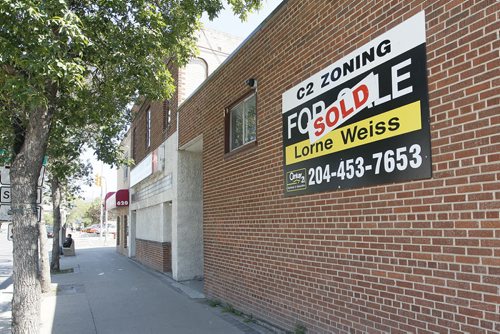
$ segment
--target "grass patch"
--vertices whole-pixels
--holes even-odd
[[[253,314],[249,314],[251,315],[246,315],[244,320],[242,320],[246,323],[255,323],[256,321],[254,317],[253,318]]]
[[[296,324],[294,331],[294,334],[305,334],[307,333],[307,329],[304,325],[300,324]]]
[[[230,304],[227,304],[223,307],[222,312],[225,313],[234,313],[235,311],[234,307]]]
[[[74,272],[74,268],[68,268],[68,269],[52,270],[51,273],[55,275],[62,274],[72,273]]]
[[[208,305],[212,307],[216,307],[221,305],[221,302],[218,300],[212,299],[208,299],[207,302]]]
[[[243,312],[240,311],[236,309],[230,304],[226,304],[222,309],[222,312],[225,313],[230,313],[237,316],[242,317],[244,315]]]
[[[222,308],[222,313],[229,313],[236,316],[240,317],[244,317],[243,321],[247,323],[253,322],[257,322],[256,321],[253,316],[254,315],[247,315],[240,311],[236,309],[230,304],[225,304],[218,300],[214,299],[207,299],[207,304],[212,307],[216,307],[221,306]]]

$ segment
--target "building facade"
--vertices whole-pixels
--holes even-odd
[[[178,126],[177,106],[193,93],[197,88],[228,56],[233,49],[239,44],[240,40],[226,34],[210,30],[201,30],[198,40],[199,55],[183,68],[177,68],[172,64],[170,68],[176,84],[177,89],[171,100],[159,102],[145,100],[137,108],[130,131],[131,137],[131,156],[136,163],[130,172],[130,192],[131,196],[129,230],[130,247],[129,255],[144,264],[161,272],[171,272],[174,279],[181,280],[203,277],[202,184],[202,167],[201,142],[195,141],[189,146],[179,150],[177,131]]]
[[[116,236],[115,234],[117,250],[120,254],[127,256],[132,256],[136,244],[130,238],[129,223],[130,215],[129,210],[130,200],[129,187],[130,167],[125,165],[117,169],[117,191],[106,200],[106,209],[116,217]],[[129,159],[131,155],[130,149],[131,145],[131,135],[129,130],[120,144],[121,148],[124,152],[126,159]]]
[[[500,332],[500,155],[500,119],[498,115],[499,40],[498,35],[499,4],[495,1],[387,1],[365,2],[312,0],[286,0],[202,86],[179,107],[178,147],[188,153],[193,146],[196,157],[193,177],[202,180],[195,193],[202,198],[205,293],[211,298],[221,300],[244,312],[288,330],[304,325],[310,333],[444,333],[451,334],[474,333],[494,334]]]

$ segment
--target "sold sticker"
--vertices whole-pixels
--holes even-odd
[[[372,72],[352,88],[345,88],[340,92],[337,100],[314,117],[308,124],[308,131],[311,144],[318,140],[347,121],[373,103],[378,97],[378,81],[376,76]]]

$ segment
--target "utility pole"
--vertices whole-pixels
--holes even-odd
[[[102,166],[101,168],[101,175],[97,174],[95,177],[95,184],[100,187],[100,231],[99,236],[100,240],[102,240],[103,230],[103,225],[107,220],[105,217],[104,202],[104,198],[106,191],[107,184],[106,183],[106,179],[102,174]],[[106,243],[106,238],[105,241]]]
[[[107,231],[107,212],[105,209],[105,196],[107,193],[107,184],[106,179],[105,177],[101,175],[101,211],[100,232],[100,238],[102,241],[102,237],[104,233],[104,244],[106,244],[107,236],[106,237]]]
[[[102,176],[98,175],[96,177],[96,182],[100,187],[100,218],[100,223],[99,236],[99,240],[102,240],[103,221],[103,193],[102,180]]]

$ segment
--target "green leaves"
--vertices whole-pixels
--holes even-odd
[[[56,143],[62,143],[60,135],[69,135],[55,129],[61,127],[82,129],[82,133],[77,136],[99,151],[100,158],[110,161],[117,157],[109,145],[127,124],[126,106],[138,96],[158,100],[170,98],[175,89],[173,80],[167,66],[167,59],[183,66],[196,52],[195,32],[200,26],[199,19],[205,11],[212,19],[223,8],[224,2],[220,0],[110,0],[106,1],[90,0],[75,1],[47,0],[42,2],[33,0],[2,0],[0,4],[0,125],[3,130],[0,134],[0,147],[10,148],[14,142],[13,120],[20,122],[27,128],[35,113],[46,109],[53,121],[51,128],[50,145],[57,147]],[[245,17],[246,12],[258,8],[262,0],[227,0],[239,17]],[[52,149],[52,155],[64,149]]]

